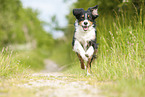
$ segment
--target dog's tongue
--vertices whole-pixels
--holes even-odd
[[[83,27],[84,31],[87,31],[88,29],[88,27]]]

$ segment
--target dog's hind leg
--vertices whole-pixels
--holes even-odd
[[[92,71],[91,70],[91,66],[92,58],[89,58],[89,59],[87,63],[87,75],[91,75]]]
[[[84,63],[84,61],[80,54],[77,53],[79,60],[81,64],[81,68],[84,69],[86,69],[86,67]]]
[[[90,75],[92,73],[91,68],[92,63],[95,58],[96,58],[96,53],[98,52],[97,48],[94,52],[94,55],[93,53],[92,57],[89,58],[87,64],[87,75]]]

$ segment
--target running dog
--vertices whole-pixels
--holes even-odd
[[[96,43],[96,34],[97,36],[96,29],[96,24],[95,19],[99,16],[98,13],[98,5],[94,6],[96,7],[90,7],[86,12],[83,8],[77,9],[73,9],[73,15],[74,15],[76,19],[75,24],[75,30],[72,43],[73,51],[75,51],[78,56],[79,60],[80,60],[81,66],[82,69],[86,69],[85,62],[86,60],[87,66],[87,75],[90,75],[91,73],[91,64],[94,59],[95,59],[97,51],[98,45]]]

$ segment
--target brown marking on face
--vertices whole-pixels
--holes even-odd
[[[82,24],[83,21],[80,21],[79,24],[79,25],[83,25]]]
[[[94,22],[88,21],[91,26],[93,23]]]

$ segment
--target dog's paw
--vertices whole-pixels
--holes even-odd
[[[91,73],[87,73],[87,76],[91,76]]]
[[[87,76],[91,76],[92,75],[92,71],[88,72],[88,69],[87,72]]]

